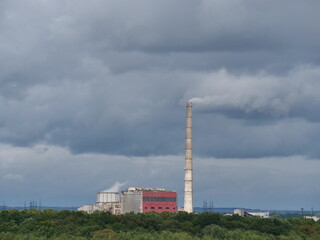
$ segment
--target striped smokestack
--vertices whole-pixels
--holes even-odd
[[[192,170],[193,172],[192,165],[192,104],[191,102],[187,102],[186,123],[186,135],[185,156],[185,179],[184,200],[184,211],[191,213],[193,212],[193,187]]]

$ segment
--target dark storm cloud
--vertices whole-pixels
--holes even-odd
[[[197,119],[194,120],[194,145],[195,153],[199,156],[215,156],[221,158],[257,158],[275,156],[283,156],[302,155],[317,159],[320,155],[318,144],[320,140],[319,135],[320,124],[307,122],[301,119],[290,119],[265,123],[261,125],[253,124],[237,120],[230,119],[214,114],[199,114]]]
[[[184,1],[163,1],[153,2],[142,0],[134,2],[124,1],[95,1],[89,6],[85,3],[75,4],[69,1],[69,8],[75,8],[74,20],[79,21],[86,26],[80,30],[89,35],[92,39],[103,42],[107,42],[106,46],[110,46],[122,49],[137,49],[155,51],[206,51],[223,50],[230,51],[263,50],[291,48],[298,43],[303,48],[303,42],[308,41],[306,48],[320,45],[314,37],[319,37],[318,33],[314,31],[315,21],[318,17],[317,10],[319,3],[312,1],[300,2],[302,1],[270,1],[266,2],[248,1],[196,1],[192,0]],[[303,19],[298,17],[303,15]]]
[[[319,60],[319,33],[317,29],[319,3],[315,1],[221,1],[181,1],[101,1],[44,1],[36,0],[20,1],[1,1],[0,20],[0,141],[14,145],[29,146],[39,143],[52,144],[67,147],[74,153],[97,152],[132,156],[177,154],[183,152],[184,124],[184,101],[196,97],[195,108],[210,114],[208,118],[196,111],[195,116],[209,131],[198,125],[199,155],[226,157],[257,157],[278,155],[283,156],[300,154],[319,156],[317,148],[319,115],[314,109],[319,109],[320,101],[318,96]],[[196,106],[199,101],[207,102],[206,107]],[[234,131],[217,131],[218,126],[222,129],[234,129]],[[220,115],[226,116],[227,121],[221,121]],[[262,136],[270,132],[268,139]]]
[[[40,142],[52,143],[69,147],[75,152],[84,152],[88,151],[135,155],[160,154],[164,151],[168,153],[177,151],[176,146],[170,142],[183,136],[184,127],[184,108],[178,105],[179,99],[183,94],[183,90],[178,87],[181,83],[181,76],[177,74],[160,74],[162,79],[155,73],[133,73],[126,75],[111,76],[107,71],[102,74],[104,78],[85,82],[65,82],[58,84],[37,85],[29,89],[23,101],[17,101],[4,100],[5,104],[0,109],[7,113],[2,120],[6,126],[0,130],[1,140],[23,145],[28,145]],[[102,70],[95,67],[95,73]],[[180,141],[181,152],[184,144]],[[170,85],[172,89],[164,90]],[[175,78],[175,82],[171,82],[171,78]],[[184,81],[189,77],[185,76]]]
[[[144,1],[131,2],[127,1],[95,1],[89,6],[82,2],[75,4],[69,1],[67,9],[73,9],[72,14],[63,16],[56,24],[57,29],[63,28],[65,32],[76,32],[86,44],[90,51],[98,54],[110,67],[114,67],[108,53],[114,50],[122,52],[123,71],[128,62],[125,58],[132,58],[131,52],[145,52],[153,57],[148,58],[149,64],[141,59],[133,59],[133,61],[142,61],[140,67],[144,68],[148,66],[155,67],[195,69],[218,69],[222,67],[226,67],[235,71],[253,71],[260,69],[276,72],[282,72],[295,65],[303,63],[319,63],[319,57],[315,49],[319,49],[319,33],[316,29],[316,22],[320,20],[316,9],[320,3],[312,1],[303,2],[297,1],[270,1],[266,2],[248,1],[191,1],[161,1],[156,2]],[[61,37],[59,31],[57,36]],[[117,55],[116,59],[121,56]]]

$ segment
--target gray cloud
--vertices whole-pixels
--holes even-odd
[[[269,1],[268,3],[252,1],[191,1],[163,1],[155,3],[144,1],[131,2],[127,1],[95,1],[89,6],[85,3],[76,4],[69,2],[69,8],[75,8],[73,16],[76,22],[80,21],[86,25],[79,30],[88,34],[91,38],[106,42],[105,46],[111,46],[123,49],[135,49],[163,51],[196,51],[225,50],[229,51],[240,50],[256,50],[291,47],[293,46],[285,41],[290,39],[291,44],[298,44],[305,39],[305,35],[314,37],[313,28],[308,26],[314,26],[315,20],[318,16],[316,9],[317,2],[309,1],[302,3],[298,1],[284,1],[280,3],[276,1]],[[303,13],[304,19],[297,18],[297,13]],[[309,39],[314,45],[319,46],[316,40]]]
[[[267,123],[257,124],[257,119],[253,124],[250,122],[244,122],[227,118],[219,115],[206,115],[200,114],[199,120],[195,119],[194,128],[194,145],[195,152],[201,156],[214,156],[222,158],[259,158],[269,156],[280,156],[303,155],[318,159],[319,154],[318,145],[319,139],[317,135],[319,132],[319,123],[312,123],[298,119],[289,119],[281,121],[274,121]]]
[[[195,142],[200,156],[241,157],[285,156],[304,154],[311,157],[320,156],[317,145],[318,137],[319,114],[315,109],[319,108],[318,86],[317,77],[319,73],[318,68],[307,67],[294,70],[285,76],[278,76],[262,74],[237,76],[224,71],[202,74],[194,73],[151,71],[126,73],[114,75],[99,62],[88,60],[83,62],[83,69],[90,80],[81,79],[78,81],[66,80],[59,83],[39,84],[29,88],[23,101],[15,101],[2,98],[1,113],[6,113],[1,120],[0,140],[22,146],[28,146],[38,143],[54,144],[70,148],[73,153],[96,152],[142,156],[146,155],[183,154],[184,118],[184,102],[195,95],[200,100],[195,102]],[[235,120],[221,119],[220,114]],[[92,81],[89,76],[95,76]]]

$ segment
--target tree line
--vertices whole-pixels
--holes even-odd
[[[254,240],[289,240],[320,239],[320,222],[316,222],[310,219],[296,218],[286,219],[272,218],[266,219],[257,217],[249,218],[240,217],[238,215],[226,216],[216,213],[208,213],[192,214],[184,212],[180,212],[175,214],[166,212],[160,214],[151,212],[143,214],[128,213],[121,215],[113,215],[107,212],[101,212],[97,211],[91,214],[83,212],[71,211],[65,210],[61,211],[57,211],[50,209],[40,211],[35,209],[27,210],[12,210],[0,211],[0,240],[42,240],[46,239],[59,240],[87,240],[92,239],[147,240],[151,239],[198,240]]]

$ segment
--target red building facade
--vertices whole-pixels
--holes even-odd
[[[155,191],[146,190],[142,191],[142,211],[143,213],[152,212],[157,212],[159,213],[167,211],[169,212],[173,212],[173,213],[177,212],[177,196],[176,192],[172,191]]]

